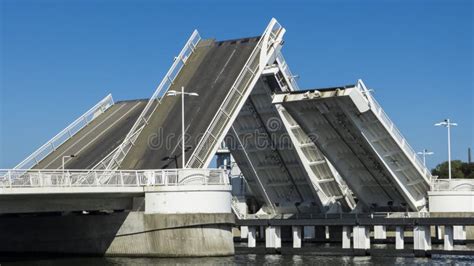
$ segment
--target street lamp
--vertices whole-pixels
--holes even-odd
[[[176,96],[181,95],[182,115],[181,119],[182,121],[182,167],[184,170],[185,166],[185,129],[184,110],[184,97],[185,95],[192,96],[199,96],[199,94],[194,92],[184,92],[184,86],[181,87],[181,92],[175,91],[176,90],[171,90],[167,92],[167,96]]]
[[[435,126],[442,126],[447,127],[448,131],[448,168],[449,180],[451,180],[451,143],[450,128],[454,126],[457,126],[457,123],[454,123],[450,122],[450,119],[446,119],[443,121],[435,124]]]
[[[417,152],[417,154],[422,155],[423,161],[424,166],[426,167],[426,156],[428,155],[432,155],[435,153],[431,152],[430,152],[426,149],[425,149],[421,152]]]
[[[62,159],[62,169],[63,175],[64,177],[65,167],[65,159],[68,158],[73,158],[76,156],[73,154],[71,155],[63,156]]]

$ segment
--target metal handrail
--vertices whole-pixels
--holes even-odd
[[[417,154],[414,150],[409,144],[406,139],[384,111],[380,105],[375,99],[362,81],[363,80],[358,80],[357,88],[365,95],[369,102],[370,106],[374,111],[374,113],[379,119],[387,130],[388,130],[402,149],[409,160],[415,163],[415,167],[422,175],[426,182],[430,182],[432,178],[430,171],[426,168]]]
[[[431,181],[431,191],[474,191],[474,179],[436,179]]]
[[[281,31],[284,31],[283,27],[273,18],[272,19],[262,35],[256,46],[253,50],[236,79],[212,120],[186,164],[188,166],[194,168],[199,168],[205,166],[209,163],[212,158],[211,156],[224,137],[223,131],[230,126],[229,121],[236,115],[234,113],[238,106],[244,103],[240,100],[249,92],[248,88],[259,72],[263,71],[263,66],[261,66],[260,57],[263,47],[264,39],[268,36],[268,41],[269,47],[264,47],[272,49],[273,45],[281,36]]]
[[[174,186],[197,185],[230,185],[224,169],[163,169],[141,170],[85,170],[81,169],[75,170],[49,169],[0,169],[0,188],[27,188],[50,187],[126,187],[149,186]],[[107,182],[101,182],[101,180],[107,180]],[[76,181],[81,180],[81,182]]]
[[[300,89],[296,81],[295,77],[296,77],[291,71],[282,53],[280,52],[279,52],[276,59],[280,67],[281,72],[282,70],[283,75],[289,84],[291,84],[292,90],[295,91],[299,91]]]
[[[194,30],[192,34],[179,54],[175,59],[172,65],[156,89],[142,112],[121,144],[112,153],[105,157],[107,161],[103,161],[95,166],[99,169],[106,165],[105,169],[117,169],[131,148],[143,129],[148,123],[148,121],[158,106],[161,102],[161,97],[171,86],[188,59],[195,50],[201,38],[197,30]]]
[[[58,148],[58,147],[69,139],[101,114],[105,112],[108,108],[114,104],[114,102],[111,94],[109,94],[86,112],[51,139],[39,148],[29,156],[12,169],[30,169],[36,165],[47,156]]]

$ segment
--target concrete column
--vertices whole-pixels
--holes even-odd
[[[365,250],[370,249],[370,231],[369,227],[365,226],[354,226],[353,229],[353,235],[354,249],[360,249]]]
[[[436,228],[436,232],[437,238],[438,240],[442,240],[443,238],[443,234],[441,228],[441,226],[435,226]]]
[[[301,240],[302,234],[302,227],[300,226],[292,226],[292,230],[293,244],[293,248],[301,248],[302,244],[302,238]]]
[[[351,247],[351,231],[349,226],[343,226],[342,229],[342,248],[345,249],[350,249]]]
[[[242,239],[246,239],[248,235],[249,230],[248,226],[241,226],[240,229],[241,236],[239,237]]]
[[[265,230],[265,238],[266,248],[281,248],[281,228],[278,226],[267,226]]]
[[[466,240],[466,227],[461,225],[456,225],[454,226],[453,227],[453,239],[456,240]]]
[[[254,226],[252,226],[248,228],[248,247],[254,248],[255,246],[256,248],[256,227]]]
[[[315,237],[315,227],[313,226],[304,226],[303,231],[304,239],[314,239]]]
[[[414,243],[414,250],[417,251],[424,251],[431,250],[431,235],[430,226],[415,226],[414,229],[413,233]]]
[[[374,228],[374,239],[386,239],[386,226],[382,225],[375,225]]]
[[[326,240],[330,239],[330,237],[329,226],[325,226],[325,238]]]
[[[453,250],[454,243],[453,226],[445,226],[444,229],[444,250]]]
[[[404,249],[404,227],[401,226],[397,226],[396,229],[396,237],[395,235],[396,249],[399,250]]]

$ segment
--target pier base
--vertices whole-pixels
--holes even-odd
[[[441,226],[435,226],[436,230],[436,236],[438,240],[442,240],[443,238],[443,234]]]
[[[293,244],[293,248],[301,248],[302,244],[301,235],[302,237],[302,227],[300,226],[292,226],[292,230]]]
[[[403,250],[404,248],[404,227],[400,226],[397,226],[396,229],[395,241],[395,245],[397,250]]]
[[[342,248],[345,249],[350,249],[351,247],[351,231],[349,226],[343,226],[342,229]]]
[[[386,226],[380,225],[375,225],[374,228],[374,239],[386,239]]]
[[[353,234],[354,250],[359,250],[361,254],[361,256],[363,252],[364,253],[364,255],[366,250],[370,249],[370,230],[368,226],[354,226],[353,229]]]
[[[418,256],[423,256],[427,253],[425,252],[431,250],[431,233],[430,226],[414,226],[413,234],[413,238],[415,255]]]
[[[444,250],[453,250],[454,245],[453,230],[453,226],[445,226],[444,229]]]
[[[265,244],[266,248],[281,248],[281,227],[277,226],[267,226],[265,230]]]
[[[453,237],[454,240],[466,240],[466,226],[460,225],[456,225],[454,226],[453,227],[453,232],[454,236]]]
[[[330,239],[330,235],[329,226],[325,226],[325,239],[328,240]]]
[[[247,239],[247,238],[249,231],[249,227],[247,226],[241,226],[240,229],[240,238],[243,239]]]
[[[255,226],[252,226],[248,227],[248,247],[256,247],[256,228]]]

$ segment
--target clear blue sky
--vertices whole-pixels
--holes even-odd
[[[467,146],[474,147],[473,50],[473,4],[469,1],[367,1],[286,2],[254,1],[221,3],[217,1],[196,3],[189,1],[180,3],[147,1],[46,1],[0,0],[1,45],[0,76],[0,168],[11,168],[111,91],[116,100],[149,97],[192,31],[196,27],[203,37],[226,39],[259,35],[272,17],[276,17],[287,30],[284,53],[293,71],[300,76],[299,83],[302,88],[322,87],[352,84],[360,77],[375,91],[375,95],[389,115],[416,150],[427,148],[436,153],[428,161],[430,166],[447,159],[446,144],[446,129],[433,127],[434,123],[447,117],[460,124],[453,131],[453,158],[467,160]]]

